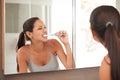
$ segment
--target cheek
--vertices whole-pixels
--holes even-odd
[[[41,34],[38,32],[36,32],[32,34],[32,38],[35,39],[41,38]]]
[[[37,36],[42,34],[43,33],[39,30],[35,30],[32,32],[34,33],[32,34]]]
[[[33,35],[33,39],[42,41],[46,41],[48,39],[44,37],[43,36],[41,33],[36,33]]]
[[[36,34],[35,33],[34,38],[39,39],[43,38],[42,37],[42,35],[38,34]]]

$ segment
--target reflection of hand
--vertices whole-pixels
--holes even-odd
[[[58,37],[61,41],[63,44],[68,44],[69,43],[68,40],[68,35],[66,31],[62,30],[60,31],[59,31],[55,33],[57,35],[55,36],[59,36]]]

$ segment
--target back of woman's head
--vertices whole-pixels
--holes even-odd
[[[104,33],[107,28],[108,25],[111,24],[109,25],[114,25],[114,28],[117,32],[119,37],[120,35],[120,15],[116,8],[115,8],[112,6],[100,6],[96,8],[95,8],[91,14],[90,18],[91,28],[95,31],[96,31],[97,34],[99,38],[102,38],[100,39],[104,40]]]
[[[95,8],[92,13],[90,17],[90,19],[91,27],[92,31],[96,32],[96,35],[101,43],[104,43],[104,46],[107,48],[109,57],[110,57],[111,63],[110,62],[111,70],[111,76],[112,80],[120,80],[120,48],[119,50],[120,46],[120,40],[119,42],[120,34],[120,15],[116,8],[115,8],[112,6],[100,6],[96,8]]]

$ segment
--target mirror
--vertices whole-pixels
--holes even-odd
[[[49,33],[54,33],[55,31],[62,30],[67,30],[69,37],[69,39],[75,60],[76,68],[87,67],[100,66],[102,60],[104,56],[107,52],[104,47],[100,44],[94,41],[92,37],[91,33],[89,29],[90,24],[89,23],[89,17],[92,10],[96,7],[104,4],[116,6],[119,10],[119,6],[118,4],[119,0],[106,0],[102,1],[94,0],[91,1],[87,0],[25,0],[21,1],[13,0],[5,0],[5,32],[5,47],[5,74],[17,74],[16,69],[16,55],[15,48],[16,44],[15,44],[18,38],[18,34],[22,31],[22,26],[24,21],[30,17],[35,16],[39,16],[43,21],[46,25]],[[65,69],[61,63],[59,60],[59,62],[61,70]]]
[[[15,74],[17,73],[16,68],[17,70],[16,57],[16,46],[19,35],[23,30],[22,29],[23,24],[28,18],[33,17],[38,17],[43,21],[47,28],[49,34],[50,33],[55,33],[57,31],[62,30],[66,30],[68,33],[69,37],[69,41],[71,45],[71,49],[72,47],[72,0],[65,0],[67,1],[61,0],[24,0],[20,1],[12,0],[5,0],[5,74]],[[60,60],[58,58],[59,64],[60,70],[61,70],[65,69]],[[48,38],[53,38],[58,39],[55,37],[50,37]],[[64,1],[64,5],[63,3]],[[62,8],[61,6],[62,4]],[[69,16],[68,14],[69,12]]]

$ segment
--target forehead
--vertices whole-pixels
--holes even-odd
[[[36,20],[34,24],[34,28],[36,26],[43,26],[45,24],[40,20]]]

